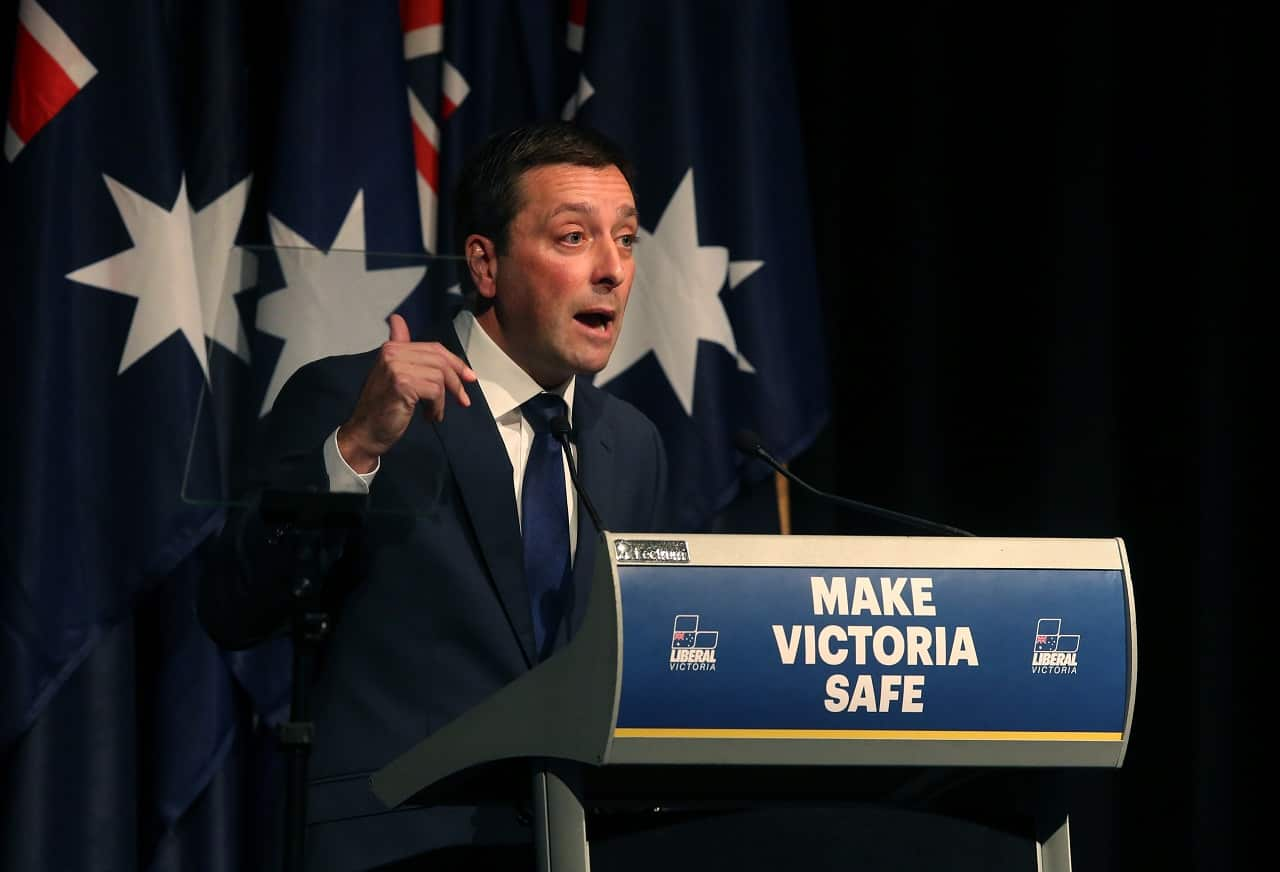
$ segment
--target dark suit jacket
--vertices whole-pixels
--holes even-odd
[[[382,462],[372,488],[364,529],[346,540],[343,556],[326,581],[325,595],[336,617],[314,684],[311,706],[316,729],[310,765],[308,870],[362,869],[442,845],[516,842],[532,839],[513,807],[383,809],[367,786],[370,774],[534,665],[534,636],[510,462],[479,387],[471,383],[469,408],[450,402],[441,424],[419,415]],[[573,412],[580,480],[609,530],[640,531],[660,530],[667,461],[654,424],[631,406],[579,379]],[[327,489],[322,443],[351,412],[377,351],[314,362],[298,371],[283,388],[266,422],[265,481],[276,487]],[[229,570],[212,574],[202,586],[201,615],[213,638],[229,647],[244,647],[277,630],[288,620],[288,536],[264,527],[254,509],[230,519],[221,539]],[[577,629],[584,613],[598,537],[588,513],[579,503],[571,629]],[[450,324],[422,338],[439,341],[461,356],[463,352]]]

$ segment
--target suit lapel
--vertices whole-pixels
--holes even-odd
[[[507,454],[479,385],[473,382],[466,386],[472,404],[465,408],[451,402],[442,421],[434,425],[443,445],[464,505],[496,591],[529,666],[536,662],[531,606],[523,569],[523,549],[512,483],[512,470]],[[455,333],[450,326],[441,333],[438,340],[457,355],[465,357]]]
[[[579,379],[575,388],[575,399],[573,420],[576,439],[579,481],[599,514],[602,525],[609,531],[610,519],[614,516],[615,470],[612,425],[603,417],[603,394],[583,379]],[[579,497],[577,517],[577,545],[574,563],[574,603],[571,622],[576,629],[584,615],[595,563],[599,534],[583,500]]]
[[[496,591],[529,666],[537,663],[531,604],[523,568],[523,547],[513,489],[511,466],[491,412],[477,383],[466,385],[472,404],[466,409],[451,403],[442,422],[434,425],[446,453],[466,511]],[[581,378],[575,388],[574,421],[580,482],[598,511],[606,528],[614,509],[615,465],[612,456],[614,441],[611,423],[603,416],[603,393]],[[583,617],[591,584],[599,533],[581,499],[577,515],[577,546],[573,571],[574,603],[569,623],[576,629]],[[451,325],[434,337],[457,355],[466,358]]]

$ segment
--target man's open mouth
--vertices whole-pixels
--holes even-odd
[[[605,330],[614,319],[613,313],[601,311],[588,311],[576,314],[575,319],[594,330]]]

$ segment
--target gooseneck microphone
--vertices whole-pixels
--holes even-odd
[[[764,448],[758,435],[748,430],[739,430],[733,437],[735,447],[745,455],[761,460],[788,479],[811,493],[850,508],[885,519],[946,535],[971,536],[975,534],[958,528],[821,491],[802,480],[789,471]]]
[[[553,435],[561,444],[569,469],[572,482],[598,533],[603,534],[605,530],[598,514],[585,490],[579,480],[570,445],[572,429],[568,419],[562,415],[557,415],[551,419],[549,427]]]

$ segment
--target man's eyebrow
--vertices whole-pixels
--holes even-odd
[[[549,214],[549,217],[553,217],[559,214],[569,212],[577,212],[591,214],[595,212],[594,206],[586,202],[573,202],[571,203],[562,203],[553,208]]]
[[[562,213],[580,213],[593,214],[597,211],[592,204],[585,202],[573,202],[559,204],[551,210],[548,217],[553,217]],[[638,210],[633,206],[627,205],[617,208],[617,217],[623,219],[638,218]]]

